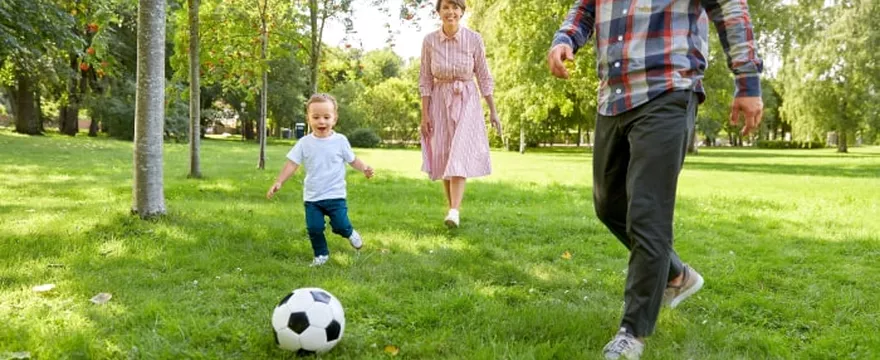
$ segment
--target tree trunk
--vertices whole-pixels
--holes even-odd
[[[580,147],[582,143],[582,131],[581,126],[582,125],[578,124],[577,129],[577,147]]]
[[[266,65],[267,63],[267,48],[268,44],[267,21],[267,15],[268,0],[266,0],[261,17],[261,61],[264,65],[261,71],[262,81],[260,95],[260,105],[258,125],[258,137],[260,146],[258,164],[257,168],[261,170],[265,169],[265,152],[267,132],[266,130],[267,108],[267,101],[268,81]]]
[[[35,102],[35,113],[36,125],[38,133],[43,134],[45,133],[44,122],[46,119],[42,111],[42,98],[40,88],[36,87],[34,92]]]
[[[687,151],[688,154],[692,154],[696,155],[698,153],[698,149],[696,146],[697,138],[696,131],[692,131],[694,132],[691,132],[689,137],[690,137],[688,144]]]
[[[94,118],[92,118],[90,123],[88,135],[90,137],[97,137],[99,129],[98,125],[98,121]]]
[[[520,141],[519,152],[520,154],[524,154],[525,150],[525,142],[524,125],[524,121],[520,119]]]
[[[133,201],[132,213],[137,214],[143,219],[152,218],[166,213],[163,184],[163,140],[165,88],[165,12],[166,0],[139,0],[137,26],[137,81],[134,144],[134,166]]]
[[[310,76],[311,95],[317,93],[318,89],[318,83],[317,85],[319,63],[320,47],[320,41],[317,17],[318,17],[318,4],[317,0],[309,0],[310,23],[311,27],[311,41],[310,64],[311,69]]]
[[[254,134],[254,128],[253,123],[254,122],[249,119],[245,119],[243,116],[242,120],[242,124],[244,141],[245,140],[253,140],[255,135]]]
[[[842,153],[848,153],[847,139],[846,132],[847,131],[838,131],[838,141],[837,152]]]
[[[35,106],[35,97],[33,80],[28,76],[17,70],[16,75],[16,86],[12,90],[11,94],[13,98],[11,102],[13,103],[15,118],[15,131],[19,133],[31,135],[36,135],[40,134],[37,122],[37,116]]]
[[[189,178],[201,178],[202,176],[200,169],[200,140],[201,136],[200,123],[200,62],[199,43],[200,39],[199,30],[199,0],[188,0],[189,38],[189,94],[190,98],[189,105],[189,119],[190,123],[189,132],[190,154],[190,167]]]
[[[67,103],[61,110],[59,116],[59,131],[63,134],[75,136],[78,130],[78,114],[80,106],[80,94],[79,89],[84,81],[84,75],[79,68],[76,55],[72,54],[70,57],[70,66],[74,71],[75,74],[80,74],[80,77],[75,76],[69,80],[68,86]]]

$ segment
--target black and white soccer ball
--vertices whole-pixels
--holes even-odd
[[[321,353],[331,350],[342,338],[345,326],[344,312],[341,304],[337,298],[330,293],[320,288],[300,288],[285,296],[274,310],[272,320],[276,343],[283,349],[296,352],[300,354]]]

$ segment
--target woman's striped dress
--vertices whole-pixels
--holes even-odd
[[[492,94],[494,85],[486,60],[484,45],[480,34],[461,26],[455,35],[447,36],[439,29],[427,35],[423,43],[419,84],[421,97],[430,96],[429,117],[434,126],[430,138],[421,138],[423,163],[422,170],[428,173],[432,180],[445,179],[452,177],[477,177],[491,174],[491,167],[485,121],[479,97]]]

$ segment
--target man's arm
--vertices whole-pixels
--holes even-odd
[[[595,0],[576,0],[567,15],[561,27],[555,34],[548,56],[548,65],[552,74],[559,78],[567,79],[569,75],[564,66],[564,61],[574,59],[574,55],[580,48],[584,46],[592,34],[595,20],[595,13],[596,9]]]
[[[731,107],[730,122],[735,125],[739,120],[741,113],[744,118],[743,134],[747,134],[756,129],[761,120],[763,105],[761,98],[761,88],[759,75],[763,68],[763,63],[757,55],[753,29],[745,0],[702,0],[702,4],[706,10],[710,20],[715,24],[724,51],[727,56],[727,63],[735,78],[735,86],[734,101]]]
[[[576,0],[566,16],[560,28],[555,34],[551,47],[561,44],[565,44],[572,48],[574,53],[584,46],[592,34],[594,25],[596,6],[595,0]]]

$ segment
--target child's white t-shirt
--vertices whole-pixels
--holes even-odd
[[[355,155],[347,138],[343,135],[333,132],[330,136],[323,138],[317,138],[312,134],[302,137],[287,155],[288,159],[303,167],[306,173],[303,189],[303,201],[317,201],[321,200],[346,198],[345,164],[355,161]]]

